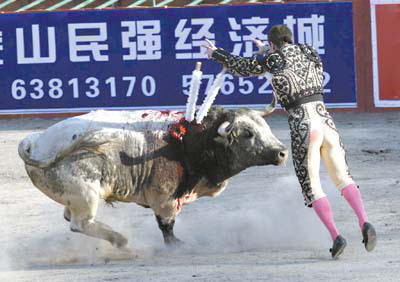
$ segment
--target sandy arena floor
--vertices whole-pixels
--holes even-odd
[[[137,281],[277,281],[400,281],[400,112],[367,114],[361,113],[333,113],[347,150],[350,169],[361,190],[370,220],[378,230],[378,245],[374,252],[367,254],[361,242],[361,236],[355,215],[330,181],[324,167],[321,173],[324,188],[332,203],[337,226],[348,242],[348,247],[339,260],[331,260],[328,250],[331,246],[330,237],[311,209],[305,207],[290,160],[284,167],[260,167],[248,169],[232,179],[228,188],[218,198],[203,198],[185,207],[177,220],[175,234],[187,243],[183,249],[171,251],[163,246],[161,233],[150,210],[131,204],[118,204],[113,208],[102,204],[98,216],[99,220],[110,225],[128,237],[133,253],[122,253],[104,241],[70,232],[69,225],[63,218],[63,207],[49,199],[32,185],[25,172],[22,162],[17,153],[17,146],[20,140],[31,132],[41,131],[57,121],[53,120],[32,119],[0,121],[0,190],[2,194],[0,201],[0,281],[10,282],[25,281],[30,282]],[[286,117],[269,117],[268,122],[277,136],[289,147],[289,134]]]

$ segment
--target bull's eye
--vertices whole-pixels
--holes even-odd
[[[253,137],[254,135],[252,131],[248,129],[244,129],[243,132],[242,136],[246,138],[250,138],[249,139]]]

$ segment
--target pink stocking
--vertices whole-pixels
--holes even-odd
[[[335,225],[331,209],[331,206],[329,201],[327,197],[324,197],[317,200],[312,203],[313,208],[330,233],[332,240],[334,241],[339,234],[339,233]]]
[[[368,222],[368,219],[366,213],[364,209],[363,202],[361,196],[361,194],[359,190],[355,184],[349,184],[344,188],[342,189],[342,193],[345,198],[350,205],[352,207],[358,218],[360,227],[362,229],[365,222]]]

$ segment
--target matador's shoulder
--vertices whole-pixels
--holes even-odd
[[[286,64],[285,58],[284,57],[282,53],[278,51],[275,51],[261,57],[257,57],[257,59],[258,63],[264,67],[266,71],[275,74],[283,70]]]
[[[298,44],[298,45],[302,52],[306,55],[308,59],[312,61],[316,64],[320,65],[322,64],[321,59],[317,51],[312,47],[306,44]]]

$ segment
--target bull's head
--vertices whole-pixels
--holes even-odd
[[[241,109],[236,111],[232,118],[226,121],[222,122],[218,128],[218,135],[214,140],[226,147],[234,156],[234,158],[240,166],[247,167],[258,165],[266,165],[271,164],[278,165],[287,160],[288,155],[288,151],[284,145],[275,137],[267,123],[260,114],[260,112],[246,109]]]

